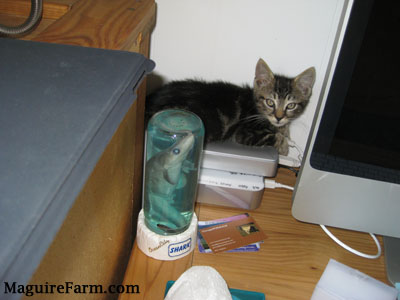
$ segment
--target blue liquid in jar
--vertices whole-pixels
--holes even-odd
[[[199,117],[192,113],[184,110],[168,109],[155,114],[149,122],[147,130],[145,175],[143,208],[146,226],[155,233],[163,235],[171,235],[181,233],[189,227],[193,214],[198,182],[200,157],[203,148],[204,132],[204,126]]]

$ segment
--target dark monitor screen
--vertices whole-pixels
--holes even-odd
[[[400,44],[396,41],[399,36],[400,22],[400,4],[396,1],[357,1],[351,11],[352,16],[344,38],[343,44],[333,78],[311,156],[310,163],[316,169],[395,183],[400,183],[400,83],[398,74],[400,73]]]

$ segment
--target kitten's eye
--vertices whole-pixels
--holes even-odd
[[[267,105],[268,106],[272,108],[273,108],[275,104],[274,105],[274,101],[270,99],[266,99],[266,101],[265,101]]]
[[[297,104],[295,103],[289,103],[286,107],[287,109],[292,110],[296,108],[297,106]]]
[[[178,155],[180,153],[180,149],[179,148],[175,148],[172,150],[173,154]]]

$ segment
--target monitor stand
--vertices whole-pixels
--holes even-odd
[[[384,237],[385,260],[386,265],[386,269],[388,278],[393,285],[397,284],[395,283],[400,283],[400,238],[386,237]]]

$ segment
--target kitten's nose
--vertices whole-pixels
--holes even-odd
[[[283,110],[280,108],[278,108],[275,112],[275,117],[277,121],[277,123],[281,122],[279,121],[283,119],[285,115]]]

